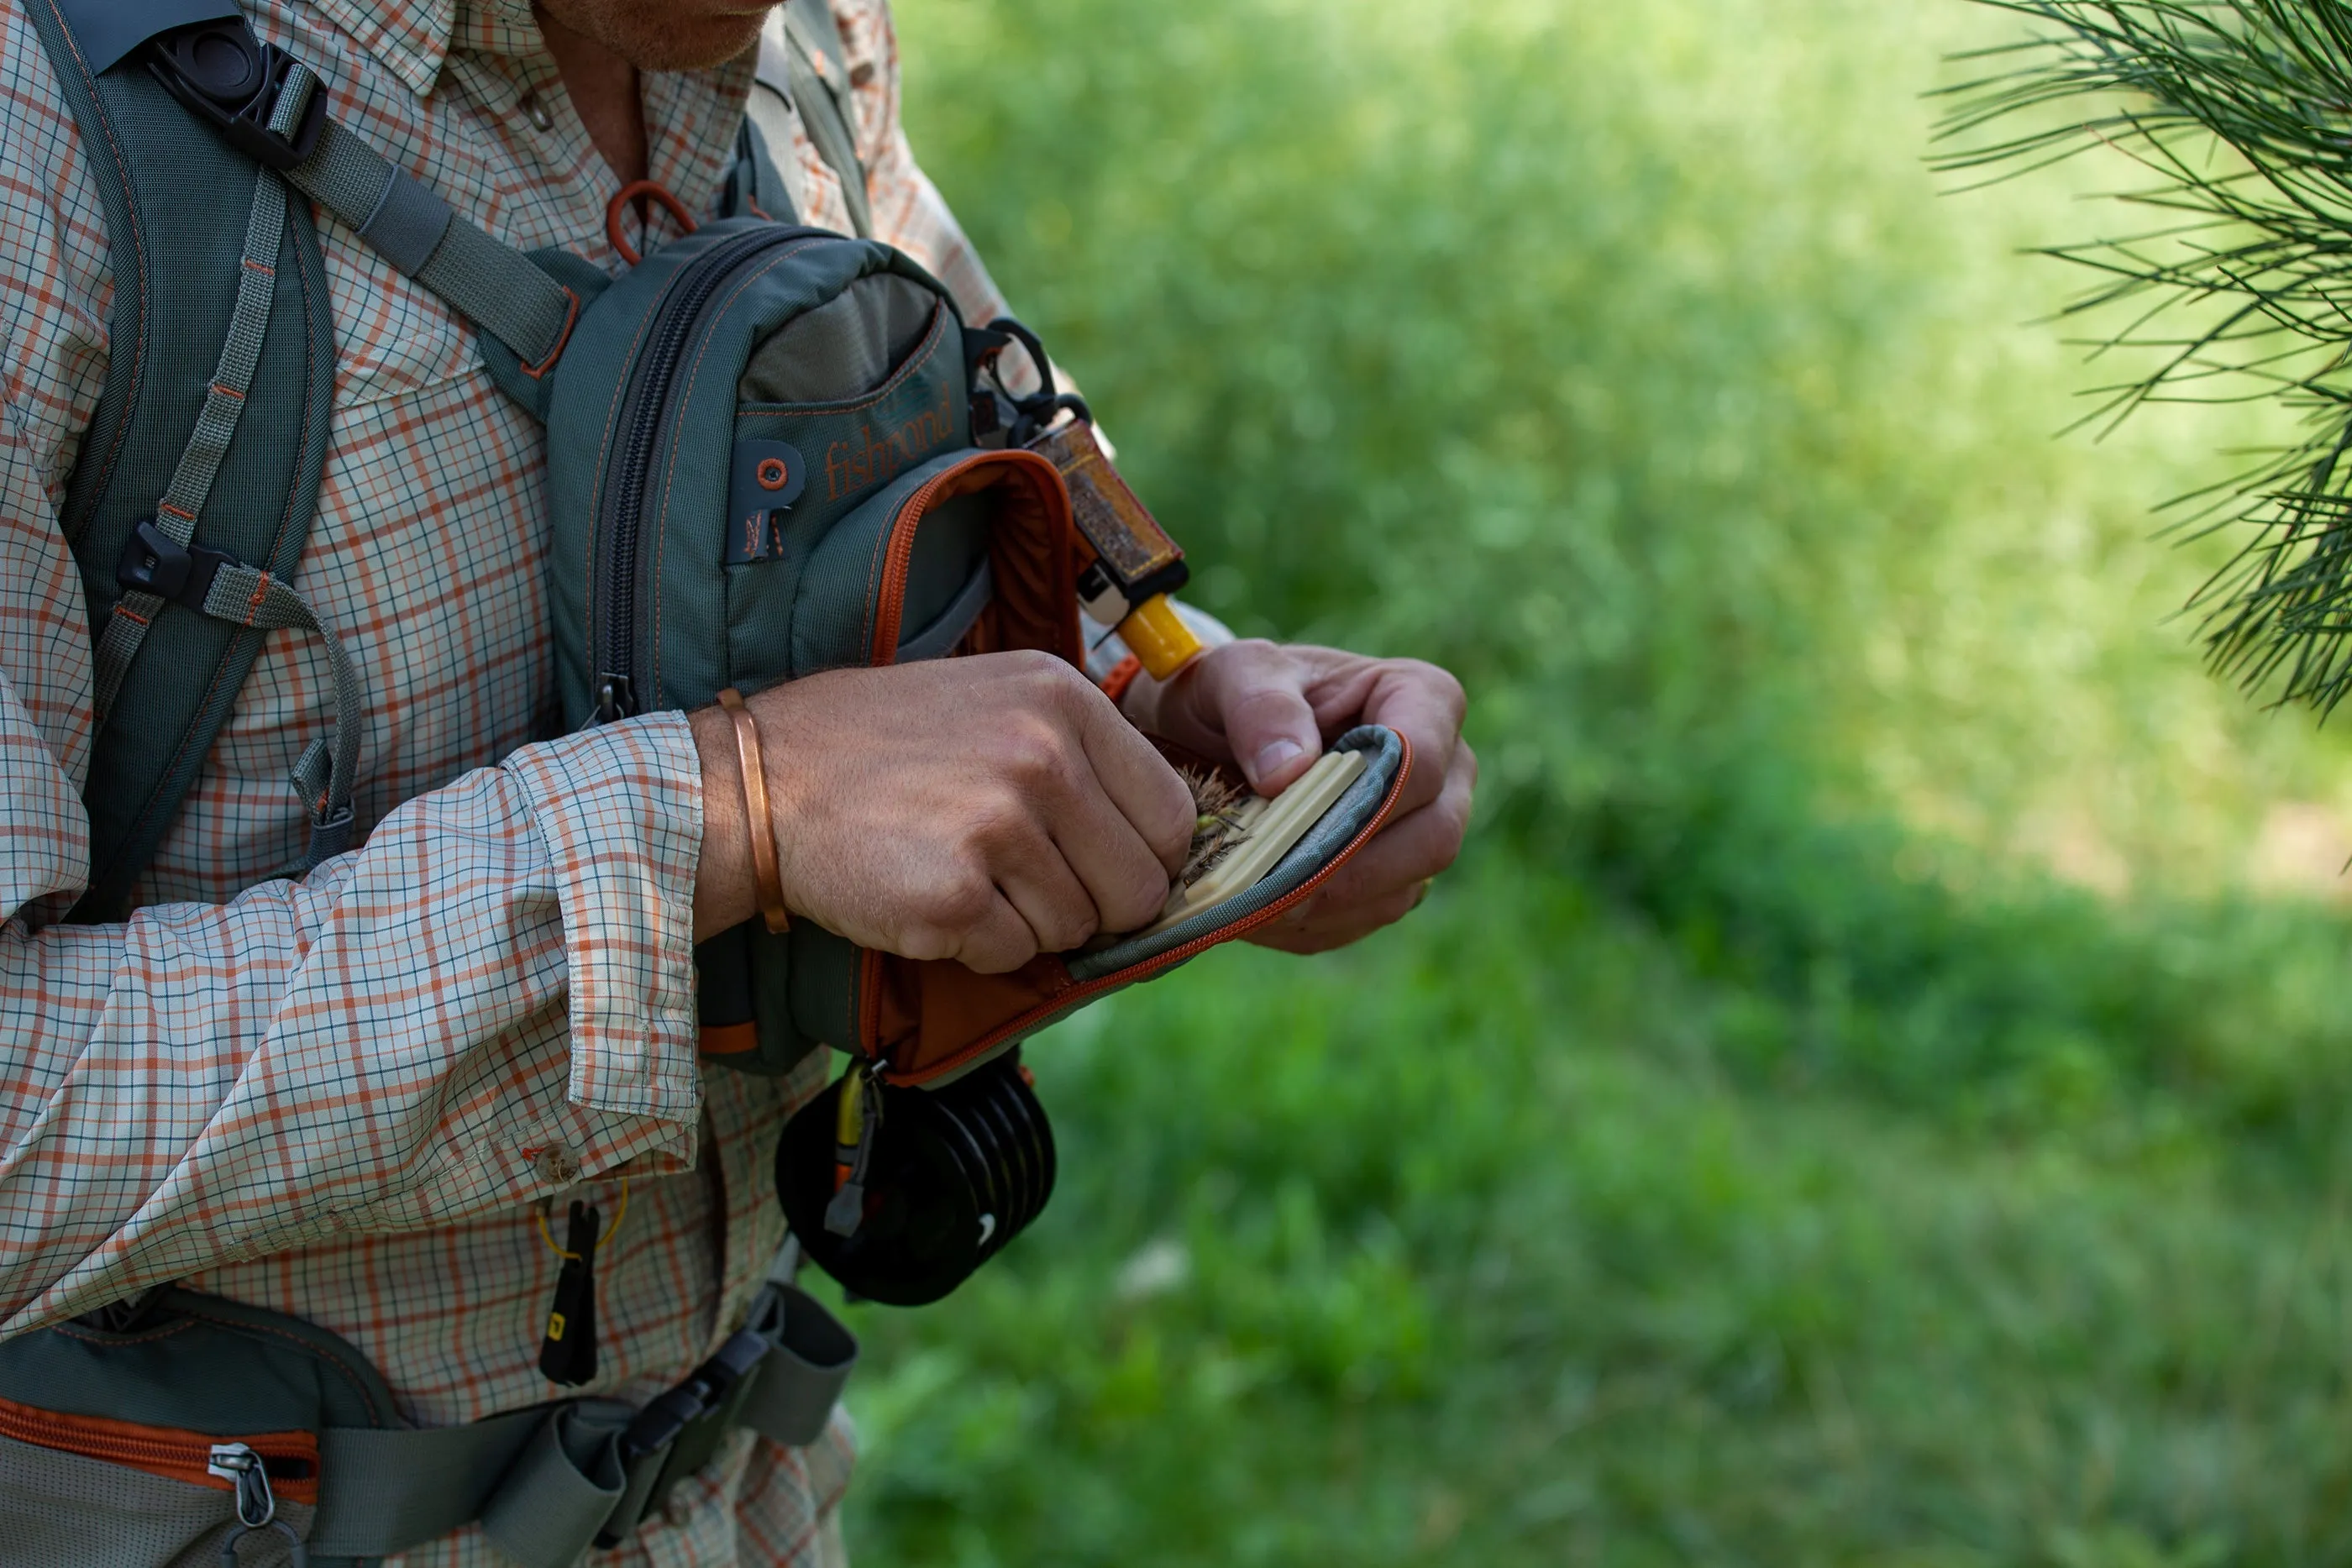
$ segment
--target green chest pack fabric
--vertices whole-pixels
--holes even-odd
[[[973,410],[993,423],[999,394],[983,371],[1005,334],[968,330],[944,287],[887,246],[741,217],[713,224],[649,256],[588,306],[548,393],[558,680],[567,721],[576,727],[653,709],[701,707],[730,685],[747,692],[820,671],[1007,650],[1037,650],[1084,665],[1077,580],[1088,556],[1060,467],[1040,451],[974,442]],[[1374,826],[1402,769],[1394,738],[1378,731],[1354,740],[1378,755],[1346,807],[1243,907],[1079,956],[1043,955],[1014,975],[980,976],[952,961],[917,962],[856,946],[804,920],[778,935],[755,920],[704,945],[698,956],[705,1051],[751,1071],[782,1071],[822,1045],[874,1063],[897,1086],[939,1082],[1117,988],[1151,976],[1267,918]],[[1021,411],[1009,409],[992,436],[1018,431]]]
[[[564,726],[617,722],[827,670],[1025,649],[1084,664],[1081,601],[1098,611],[1120,547],[1084,425],[1045,428],[1066,399],[1010,397],[992,370],[1018,328],[965,323],[943,286],[888,245],[798,225],[772,162],[747,127],[722,215],[613,277],[569,252],[521,253],[479,230],[331,117],[318,76],[255,37],[229,0],[23,0],[76,116],[105,208],[116,286],[109,382],[69,484],[63,521],[82,570],[99,656],[99,727],[88,791],[94,866],[78,919],[120,919],[270,630],[321,638],[336,676],[334,737],[287,760],[312,828],[305,867],[356,845],[351,795],[364,687],[298,586],[329,434],[335,340],[313,209],[330,214],[472,324],[490,376],[546,426],[551,628]],[[362,1563],[478,1519],[517,1562],[558,1568],[625,1534],[734,1425],[810,1441],[856,1348],[784,1275],[707,1364],[644,1410],[572,1399],[446,1431],[409,1432],[389,1416],[381,1378],[334,1336],[282,1316],[171,1291],[114,1313],[0,1343],[0,1512],[39,1523],[44,1562],[76,1564],[207,1562],[243,1531],[240,1562]],[[1248,893],[1162,928],[995,976],[861,949],[804,920],[776,935],[757,919],[698,950],[704,1054],[740,1071],[779,1073],[827,1047],[860,1064],[805,1115],[839,1116],[842,1159],[794,1229],[859,1245],[855,1197],[894,1151],[866,1171],[886,1094],[918,1094],[945,1136],[1019,1124],[1003,1053],[1057,1018],[1281,915],[1380,829],[1409,765],[1394,734],[1368,727],[1339,740],[1369,764],[1339,801]],[[933,1300],[1035,1213],[1052,1182],[1041,1110],[1019,1172],[992,1172],[950,1148],[933,1166],[904,1155],[893,1180],[965,1179],[963,1262],[885,1300]],[[862,193],[822,0],[793,0],[793,49],[769,72],[847,186]],[[926,1258],[925,1234],[869,1191],[864,1235]],[[1170,587],[1166,560],[1142,551],[1122,580],[1136,593]],[[117,1532],[79,1541],[75,1523],[104,1518]]]

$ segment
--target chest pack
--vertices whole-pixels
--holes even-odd
[[[967,324],[945,287],[889,245],[801,225],[766,147],[747,123],[720,215],[702,225],[659,189],[625,191],[611,212],[620,278],[562,249],[523,254],[479,229],[331,116],[323,83],[302,61],[258,40],[228,0],[20,0],[55,63],[104,203],[116,288],[108,381],[68,485],[62,522],[81,570],[99,659],[99,727],[88,789],[93,875],[77,918],[120,919],[270,630],[321,638],[334,674],[335,731],[288,761],[311,828],[302,869],[356,845],[352,797],[366,693],[333,633],[296,588],[327,449],[335,352],[314,205],[471,323],[489,376],[546,427],[549,591],[562,724],[572,728],[679,708],[826,670],[1022,649],[1086,663],[1085,609],[1145,654],[1173,661],[1183,636],[1162,595],[1181,581],[1181,559],[1105,461],[1075,400],[1055,395],[1044,352],[1017,323]],[[198,1561],[256,1523],[254,1473],[309,1489],[263,1532],[244,1535],[244,1560],[365,1562],[479,1518],[517,1561],[555,1567],[622,1535],[735,1424],[807,1442],[855,1349],[785,1276],[710,1362],[641,1413],[577,1399],[502,1417],[497,1442],[400,1430],[385,1410],[362,1420],[337,1364],[357,1355],[314,1327],[183,1292],[0,1344],[0,1505],[57,1523],[55,1563]],[[1339,800],[1249,892],[1192,916],[995,977],[860,948],[803,919],[778,934],[756,918],[697,950],[703,1054],[739,1071],[780,1074],[829,1047],[856,1067],[803,1115],[831,1118],[840,1159],[793,1227],[843,1279],[868,1284],[876,1258],[958,1260],[877,1300],[935,1300],[1035,1216],[1051,1186],[1051,1136],[1005,1053],[1058,1018],[1281,915],[1378,831],[1396,801],[1409,761],[1393,733],[1368,727],[1338,741],[1367,762]],[[262,1458],[142,1473],[180,1488],[129,1556],[114,1534],[69,1550],[73,1521],[98,1516],[102,1472],[42,1470],[40,1433],[79,1421],[179,1433]],[[789,99],[869,227],[832,19],[821,0],[792,0],[784,48],[762,48],[761,89]],[[688,235],[636,258],[619,226],[624,198],[669,204]],[[384,1472],[424,1465],[447,1479],[433,1507],[382,1502]],[[1019,342],[1046,382],[1016,398],[998,369]],[[955,1206],[923,1201],[942,1182],[958,1187]]]

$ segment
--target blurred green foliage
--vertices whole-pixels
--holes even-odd
[[[2229,469],[2212,448],[2269,436],[2256,411],[2161,410],[2104,444],[2052,440],[2091,376],[2035,315],[2070,281],[2012,253],[2083,232],[2095,165],[1965,195],[1939,194],[1922,162],[1946,54],[2008,35],[1969,5],[1842,0],[1507,0],[1448,8],[1383,0],[900,1],[913,139],[1017,304],[1085,385],[1133,478],[1195,556],[1198,598],[1241,626],[1441,659],[1465,675],[1485,775],[1477,841],[1427,909],[1359,951],[1311,962],[1223,951],[1055,1030],[1030,1051],[1066,1145],[1062,1191],[1034,1231],[944,1307],[856,1313],[872,1350],[852,1400],[867,1437],[851,1538],[867,1563],[2033,1563],[2070,1568],[2341,1561],[2352,1549],[2351,1240],[2346,923],[2251,874],[2279,806],[2352,810],[2343,743],[2207,680],[2172,612],[2229,545],[2156,543],[2152,507]]]

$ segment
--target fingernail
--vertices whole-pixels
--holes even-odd
[[[1294,758],[1299,755],[1303,748],[1293,740],[1283,738],[1272,741],[1259,750],[1251,767],[1252,783],[1262,780],[1279,769]]]

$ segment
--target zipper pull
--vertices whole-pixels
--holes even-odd
[[[275,1519],[275,1500],[262,1456],[243,1441],[213,1445],[208,1452],[207,1473],[234,1485],[238,1527],[224,1540],[221,1550],[222,1568],[238,1568],[238,1544],[245,1535],[266,1529],[275,1529],[289,1541],[291,1568],[308,1568],[307,1545],[288,1522]]]
[[[600,677],[593,719],[596,724],[609,723],[632,716],[636,706],[630,677],[607,673]]]
[[[595,1377],[597,1358],[593,1269],[595,1250],[600,1238],[601,1215],[596,1207],[575,1200],[570,1206],[567,1247],[559,1253],[564,1258],[545,1328],[539,1364],[542,1375],[562,1386],[580,1386]]]
[[[864,1219],[865,1185],[869,1174],[875,1141],[883,1118],[882,1089],[879,1079],[883,1064],[877,1060],[857,1072],[855,1084],[845,1073],[836,1114],[835,1192],[825,1211],[824,1225],[828,1233],[845,1238],[855,1235]]]

